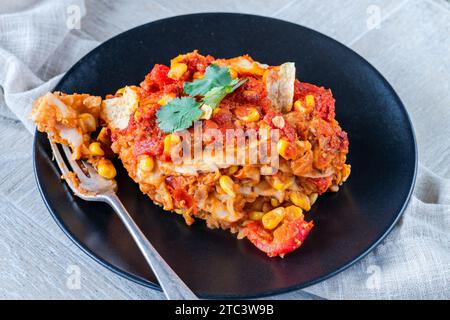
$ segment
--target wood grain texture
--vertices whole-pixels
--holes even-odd
[[[102,41],[129,28],[154,20],[185,13],[214,11],[243,12],[277,17],[308,26],[350,45],[378,68],[396,88],[411,114],[419,137],[419,146],[422,159],[431,169],[442,174],[450,175],[448,163],[450,148],[448,141],[449,131],[429,130],[429,127],[448,126],[450,118],[450,60],[450,24],[448,4],[445,0],[387,0],[337,1],[333,0],[277,1],[243,1],[180,1],[87,1],[87,15],[82,21],[82,29],[87,41],[94,40]],[[0,298],[51,299],[160,299],[164,297],[161,293],[139,286],[112,273],[89,258],[72,243],[52,220],[39,195],[32,171],[32,138],[6,107],[0,95],[0,163]],[[382,18],[380,29],[367,30],[367,7],[374,4],[381,8]],[[71,291],[66,284],[68,277],[67,268],[71,265],[79,266],[81,273],[81,289]],[[447,139],[441,155],[427,155],[428,147],[437,139]],[[304,291],[299,291],[271,298],[304,299],[309,297]],[[102,26],[102,33],[91,33],[98,25]],[[423,112],[423,108],[428,108],[429,112]]]

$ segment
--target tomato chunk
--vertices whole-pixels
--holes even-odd
[[[282,257],[286,254],[293,251],[302,245],[302,244],[308,235],[313,226],[313,222],[307,222],[302,219],[304,218],[298,218],[293,220],[285,221],[273,232],[265,229],[260,222],[253,222],[246,226],[246,236],[257,248],[264,252],[270,257],[280,256]]]
[[[156,64],[150,73],[146,77],[144,81],[140,84],[143,89],[148,92],[155,92],[160,90],[164,88],[164,86],[172,83],[175,81],[168,77],[169,67],[160,64]]]

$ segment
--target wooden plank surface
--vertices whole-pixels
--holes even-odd
[[[187,1],[173,0],[164,2],[150,1],[126,1],[128,9],[124,1],[87,1],[88,15],[82,22],[83,31],[92,39],[102,41],[128,28],[153,20],[185,13],[213,11],[242,12],[272,16],[302,24],[320,31],[349,45],[375,65],[395,87],[411,113],[418,136],[421,157],[426,165],[436,172],[448,177],[450,173],[448,163],[450,148],[447,142],[440,155],[426,153],[435,139],[448,139],[448,130],[434,135],[433,126],[448,126],[450,118],[450,60],[450,24],[448,3],[443,0],[385,0],[337,1],[333,0],[317,1],[265,1],[263,6],[260,1]],[[114,274],[87,257],[66,237],[53,221],[40,198],[32,172],[32,138],[0,100],[0,217],[0,298],[53,299],[67,298],[72,299],[148,299],[163,298],[160,293],[137,285]],[[81,273],[81,285],[78,290],[66,285],[70,275],[66,272],[70,266],[77,266]],[[370,29],[367,19],[373,16],[374,8],[380,10],[380,28]],[[272,298],[304,299],[309,297],[304,292],[299,291]],[[89,33],[99,25],[103,26],[102,33]],[[423,112],[423,108],[429,108],[430,112]]]

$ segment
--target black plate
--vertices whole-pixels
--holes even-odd
[[[139,84],[155,63],[168,63],[171,57],[196,49],[205,54],[211,54],[217,57],[231,57],[248,53],[256,60],[273,65],[293,60],[297,67],[297,77],[304,81],[331,88],[336,99],[337,119],[348,134],[350,142],[349,162],[352,166],[352,175],[339,193],[323,195],[306,218],[314,218],[315,226],[305,244],[298,250],[282,259],[269,259],[246,240],[238,240],[226,231],[207,229],[201,220],[189,228],[178,215],[164,212],[142,195],[137,186],[122,169],[118,173],[119,196],[155,247],[186,283],[201,297],[253,297],[284,292],[305,287],[326,279],[347,268],[370,252],[391,230],[405,208],[414,184],[417,161],[416,145],[412,126],[404,107],[393,89],[373,67],[358,55],[343,45],[321,34],[301,26],[269,18],[239,14],[210,13],[175,17],[147,24],[121,34],[101,45],[82,59],[68,72],[55,89],[68,93],[83,92],[104,96],[127,84]],[[60,174],[52,158],[46,135],[36,133],[34,148],[34,160],[35,172],[41,193],[50,212],[67,235],[95,260],[118,274],[144,285],[155,288],[155,279],[132,240],[112,210],[105,204],[85,202],[73,196],[59,178]]]

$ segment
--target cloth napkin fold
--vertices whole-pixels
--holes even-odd
[[[419,172],[414,194],[403,217],[385,241],[364,259],[345,271],[330,279],[303,290],[321,297],[335,299],[365,299],[450,298],[450,180],[437,175],[419,164]],[[95,39],[94,35],[105,35],[107,28],[111,27],[114,33],[121,31],[104,21],[92,25],[89,34],[82,27],[78,29],[77,19],[87,14],[84,0],[54,0],[28,1],[3,1],[0,5],[0,87],[0,98],[23,124],[30,133],[30,140],[35,129],[29,117],[33,101],[46,92],[52,90],[67,69],[86,53],[98,45],[100,39]],[[301,296],[300,292],[281,295],[277,297],[295,298]],[[101,12],[89,12],[95,16]]]
[[[77,22],[86,12],[84,0],[56,0],[33,1],[23,1],[1,2],[0,7],[0,85],[3,90],[3,96],[5,103],[30,132],[33,133],[35,127],[29,117],[34,100],[43,94],[53,89],[66,71],[80,58],[99,44],[94,40],[77,28]]]

